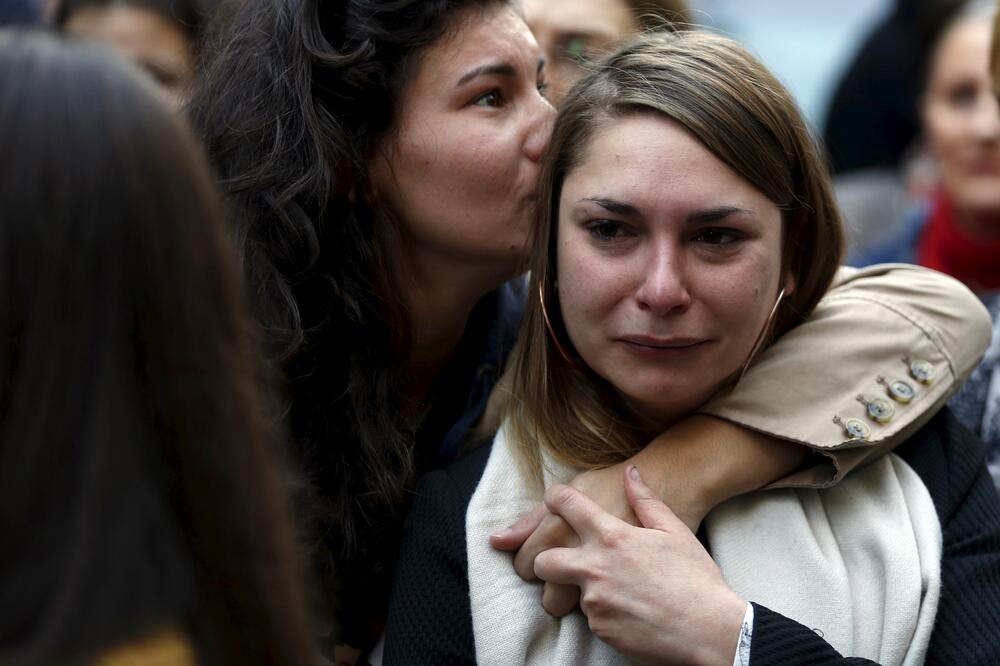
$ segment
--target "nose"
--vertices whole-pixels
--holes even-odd
[[[540,162],[548,146],[551,135],[556,112],[547,99],[539,95],[532,106],[527,137],[524,146],[525,153],[532,162]]]
[[[692,300],[688,285],[689,280],[685,266],[686,262],[680,249],[673,242],[665,242],[651,248],[647,258],[641,267],[643,271],[636,294],[637,303],[640,309],[657,316],[684,312],[690,305]]]
[[[1000,141],[1000,105],[993,94],[986,94],[977,106],[975,115],[973,119],[973,126],[976,138],[980,141],[987,142],[995,142]]]

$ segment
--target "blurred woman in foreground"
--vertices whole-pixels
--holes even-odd
[[[0,514],[4,532],[0,553],[0,661],[5,664],[110,663],[130,656],[140,663],[199,664],[311,664],[311,632],[267,410],[256,390],[257,350],[236,260],[223,229],[223,213],[205,158],[196,140],[137,69],[94,47],[68,44],[42,35],[0,34],[0,154],[0,313]]]

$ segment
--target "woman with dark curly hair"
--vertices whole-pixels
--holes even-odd
[[[301,475],[302,505],[323,590],[321,596],[339,627],[332,641],[367,648],[381,631],[401,524],[417,475],[456,459],[470,447],[510,350],[524,306],[524,271],[539,172],[554,112],[545,97],[544,57],[519,14],[502,0],[249,0],[235,4],[203,46],[207,71],[188,109],[205,142],[231,205],[231,220],[271,358],[286,375],[287,424]],[[846,296],[822,303],[811,323],[822,327],[842,316],[865,335],[832,344],[824,359],[786,347],[783,367],[751,367],[737,391],[705,408],[716,417],[694,415],[636,454],[635,462],[668,503],[694,524],[716,503],[797,471],[791,482],[833,483],[853,466],[892,447],[900,431],[934,409],[983,348],[985,324],[975,298],[949,280],[907,269],[875,270],[855,276],[836,288]],[[896,365],[903,354],[930,360],[943,378],[888,424],[868,424],[855,395],[875,384],[872,367]],[[535,554],[572,536],[563,523],[539,509],[495,543],[518,551],[518,570],[529,573]],[[573,482],[623,518],[630,514],[618,469],[590,471]],[[566,613],[577,601],[569,589],[552,586],[544,604],[553,613]],[[804,388],[793,379],[818,375],[823,380]],[[845,430],[834,418],[861,424]],[[912,321],[929,322],[919,333]]]

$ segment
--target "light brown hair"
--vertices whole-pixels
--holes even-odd
[[[622,117],[639,113],[663,114],[680,124],[722,161],[779,207],[784,224],[783,275],[792,275],[797,289],[784,300],[775,317],[773,336],[778,337],[805,319],[828,289],[841,260],[844,244],[840,218],[832,195],[828,171],[789,92],[755,58],[732,40],[701,31],[643,36],[595,65],[594,70],[573,88],[559,114],[542,172],[538,213],[535,226],[529,297],[525,321],[512,361],[511,397],[506,410],[514,440],[521,446],[530,471],[537,477],[540,472],[540,450],[547,449],[558,460],[581,468],[617,463],[641,449],[657,431],[626,406],[616,391],[578,359],[566,361],[546,329],[539,298],[541,288],[557,343],[576,356],[560,315],[557,288],[556,235],[561,187],[565,178],[583,159],[589,140],[599,128]]]
[[[690,9],[686,0],[628,0],[628,6],[638,25],[645,30],[654,30],[661,29],[667,26],[686,26],[691,22]]]

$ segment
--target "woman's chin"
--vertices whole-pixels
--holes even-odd
[[[669,385],[662,385],[654,387],[645,387],[641,390],[626,392],[619,390],[628,406],[643,418],[664,429],[693,412],[708,400],[716,392],[717,387],[700,387]]]

